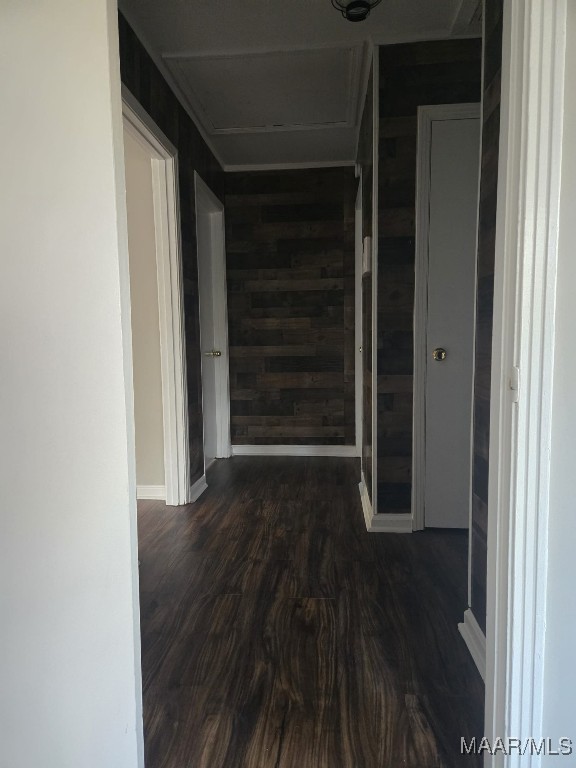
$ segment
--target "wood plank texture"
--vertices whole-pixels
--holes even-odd
[[[481,41],[474,39],[403,44],[380,47],[379,247],[378,278],[378,512],[411,512],[411,473],[398,471],[412,452],[412,409],[406,406],[406,395],[412,396],[415,232],[415,207],[417,110],[420,105],[479,101],[481,84]]]
[[[224,172],[204,141],[193,122],[174,95],[170,88],[122,14],[119,12],[119,37],[121,78],[124,84],[162,131],[178,150],[178,172],[181,219],[181,241],[184,282],[184,313],[187,363],[188,403],[190,446],[190,479],[193,484],[204,473],[201,374],[197,255],[195,210],[194,175],[195,169],[215,193],[222,198],[224,187]]]
[[[492,345],[494,275],[496,211],[499,147],[501,61],[502,42],[503,0],[486,0],[484,87],[479,221],[478,236],[478,270],[476,324],[474,407],[472,543],[471,554],[472,583],[471,606],[477,621],[482,629],[486,630],[486,589],[488,474],[490,419],[490,388]]]
[[[353,168],[227,174],[226,200],[227,220],[227,267],[230,352],[231,420],[233,444],[312,444],[353,445],[355,440],[354,405],[354,210],[355,184]]]
[[[466,605],[467,538],[463,533],[430,531],[409,536],[376,536],[366,533],[359,502],[357,461],[345,459],[237,457],[217,463],[209,475],[209,491],[193,506],[170,508],[159,502],[139,502],[140,583],[146,760],[147,768],[455,768],[481,765],[481,756],[460,756],[460,739],[483,734],[483,685],[456,626]]]
[[[373,464],[374,450],[372,388],[373,388],[372,351],[373,335],[372,331],[374,310],[372,297],[373,287],[372,270],[362,276],[362,376],[362,459],[361,463],[367,495],[372,503],[373,487]],[[373,64],[371,64],[359,135],[357,162],[361,169],[362,197],[362,238],[373,237],[374,226],[373,217],[374,148],[374,131],[373,127],[374,109],[374,79]]]

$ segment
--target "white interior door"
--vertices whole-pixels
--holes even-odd
[[[222,205],[196,173],[196,201],[199,291],[200,332],[202,359],[202,395],[205,469],[216,458],[227,458],[230,454],[229,374],[228,351],[226,283],[224,237],[224,214]]]
[[[467,528],[469,524],[470,503],[473,370],[475,314],[476,254],[480,131],[479,118],[433,120],[431,129],[428,261],[428,308],[426,338],[425,443],[425,526]]]

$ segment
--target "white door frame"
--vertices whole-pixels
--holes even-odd
[[[512,737],[542,737],[545,612],[547,584],[547,529],[548,525],[554,323],[563,109],[566,20],[566,0],[504,0],[502,83],[491,393],[488,536],[485,733],[490,739]],[[536,767],[542,763],[539,755],[499,754],[485,756],[485,765],[494,768]]]
[[[185,504],[190,500],[189,475],[190,470],[186,364],[179,212],[177,150],[140,106],[127,89],[122,86],[122,110],[125,129],[151,154],[158,294],[162,390],[166,500],[167,505]]]
[[[412,482],[412,531],[421,530],[425,528],[425,517],[426,431],[425,427],[426,403],[428,290],[429,260],[429,214],[431,186],[430,159],[432,140],[432,122],[439,120],[479,119],[481,112],[479,103],[444,104],[418,107],[416,200],[415,277],[414,327],[414,380]],[[472,443],[472,416],[469,436]],[[471,496],[470,492],[470,511],[471,515]]]
[[[355,435],[356,455],[362,458],[363,422],[363,364],[362,347],[363,343],[362,336],[362,283],[363,261],[363,243],[362,176],[361,169],[358,175],[358,186],[355,204]]]
[[[216,386],[216,458],[228,458],[231,454],[229,363],[226,264],[225,241],[225,224],[224,205],[195,170],[194,176],[196,212],[201,202],[211,215],[212,227],[211,239],[213,248],[211,256],[213,315],[214,333],[221,351],[220,364],[216,366],[215,378]]]

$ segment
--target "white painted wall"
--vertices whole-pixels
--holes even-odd
[[[6,76],[0,78],[2,177],[0,188],[0,379],[0,768],[133,768],[142,762],[141,694],[139,646],[128,268],[123,192],[122,127],[118,66],[116,4],[111,0],[53,0],[45,3],[4,0],[0,13],[0,69]]]
[[[163,414],[158,294],[151,153],[125,128],[124,138],[131,305],[136,459],[136,474],[138,486],[165,486]]]
[[[576,754],[576,600],[574,589],[576,578],[576,487],[574,481],[576,462],[576,357],[575,352],[576,305],[574,301],[576,286],[576,207],[576,91],[573,86],[576,75],[576,4],[568,2],[568,16],[564,130],[562,172],[561,212],[560,216],[553,401],[550,505],[544,696],[544,719],[543,736],[572,738],[574,751],[572,758],[544,758],[543,765],[571,764]]]

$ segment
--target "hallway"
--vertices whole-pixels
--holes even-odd
[[[412,535],[366,534],[357,489],[357,463],[355,459],[238,457],[219,462],[209,472],[209,489],[194,506],[172,508],[155,501],[139,502],[142,659],[147,768],[446,768],[481,765],[480,758],[460,755],[460,738],[483,735],[483,684],[456,627],[466,606],[466,533],[430,531]]]

